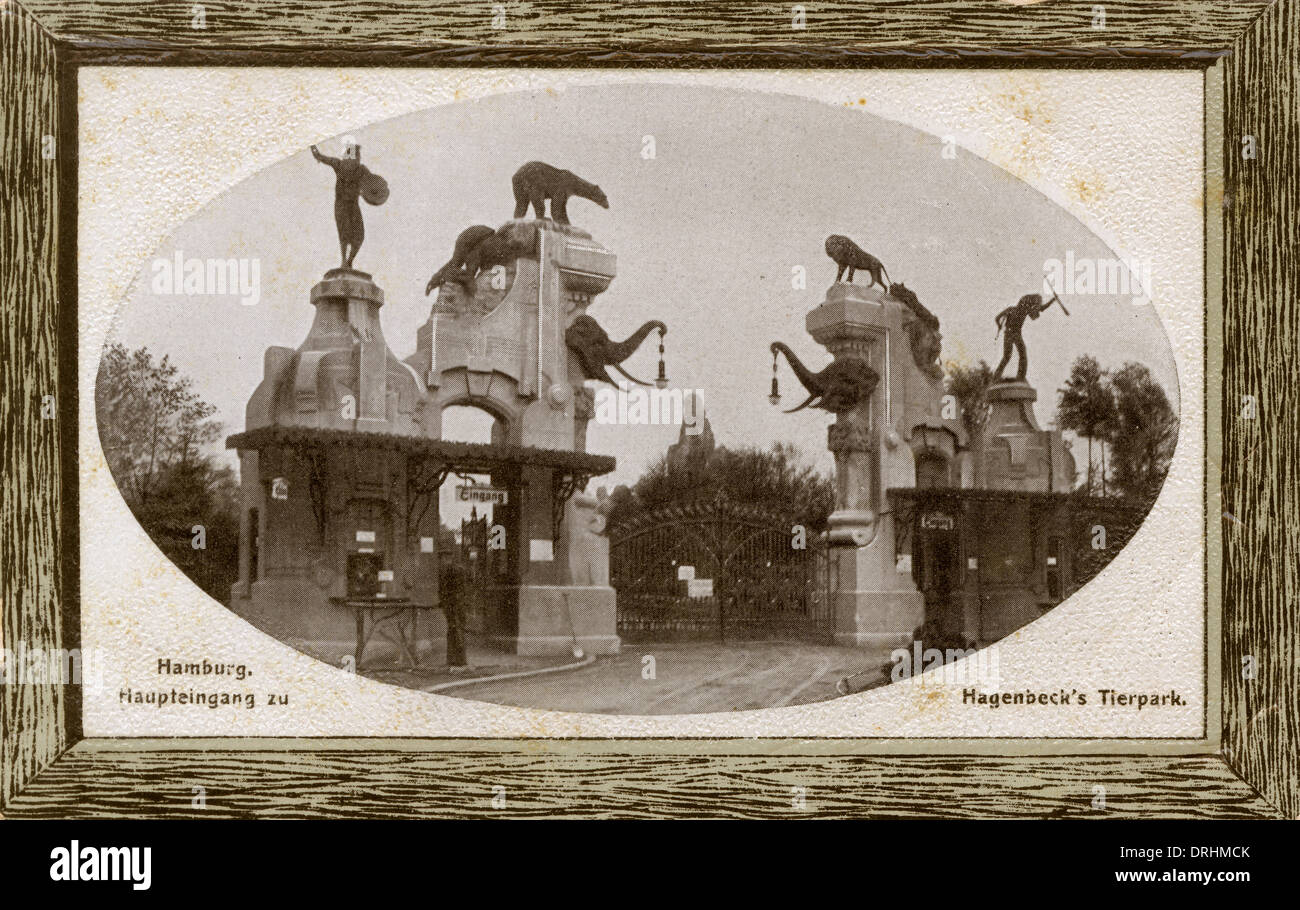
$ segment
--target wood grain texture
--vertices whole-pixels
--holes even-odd
[[[1216,757],[851,757],[676,755],[571,755],[403,750],[304,748],[296,753],[227,748],[218,741],[168,751],[104,749],[86,740],[40,774],[7,809],[9,817],[112,817],[449,818],[501,817],[640,818],[948,817],[971,818],[1093,817],[1268,818],[1277,813]],[[496,786],[505,787],[505,809],[491,806]],[[1105,788],[1105,809],[1093,809],[1097,785]],[[802,788],[807,810],[794,808],[795,788]],[[206,808],[193,807],[195,787],[202,787]]]
[[[1092,57],[1176,55],[1226,49],[1270,0],[1108,0],[1104,28],[1094,28],[1094,0],[1047,0],[1027,7],[999,0],[829,0],[806,4],[806,29],[793,29],[792,2],[630,2],[619,0],[511,0],[457,3],[260,0],[256,3],[207,1],[201,29],[189,3],[148,0],[26,0],[27,5],[59,40],[102,55],[129,55],[186,49],[251,49],[268,58],[287,52],[326,48],[335,55],[357,49],[388,62],[483,63],[504,52],[515,65],[626,64],[636,58],[652,65],[683,65],[682,53],[698,54],[695,63],[723,64],[720,53],[745,51],[750,65],[827,65],[839,59],[860,65],[875,56],[931,57],[949,55],[995,56],[1030,53],[1044,58],[1088,52]],[[677,56],[655,60],[664,51]]]
[[[0,686],[0,805],[4,804],[33,774],[53,760],[67,745],[64,710],[67,688],[42,681],[12,683],[12,676],[29,666],[28,656],[62,646],[61,586],[58,573],[60,490],[59,420],[43,418],[44,396],[57,396],[56,270],[57,262],[57,156],[59,133],[54,43],[32,18],[17,9],[0,14],[0,99],[4,112],[0,154],[5,194],[0,251],[0,335],[3,339],[0,393],[0,425],[3,438],[3,484],[0,488],[0,628],[11,684]]]
[[[790,29],[790,3],[506,2],[507,28],[493,29],[491,3],[208,2],[204,29],[193,28],[191,2],[26,0],[43,30],[10,0],[5,6],[0,89],[6,112],[2,150],[9,217],[2,225],[4,380],[0,408],[5,434],[5,483],[0,505],[0,617],[6,641],[50,648],[76,641],[75,592],[59,590],[56,553],[75,538],[73,522],[60,538],[58,474],[75,486],[75,464],[60,464],[56,421],[39,421],[40,388],[74,396],[72,359],[56,362],[55,284],[72,303],[75,251],[65,241],[60,261],[54,217],[75,232],[75,198],[58,198],[50,162],[40,158],[39,134],[58,134],[54,36],[60,63],[609,66],[1128,66],[1135,62],[1201,64],[1240,37],[1227,76],[1228,166],[1225,472],[1227,507],[1247,521],[1225,527],[1225,743],[1245,782],[1219,757],[1120,756],[1071,758],[544,755],[529,753],[326,748],[307,740],[295,751],[231,747],[218,741],[184,748],[107,748],[81,738],[65,689],[35,685],[0,689],[0,806],[13,817],[163,816],[372,817],[379,816],[794,817],[791,787],[806,787],[808,815],[896,817],[1262,817],[1300,814],[1295,605],[1297,411],[1287,393],[1296,360],[1296,8],[1300,0],[1281,0],[1252,27],[1270,0],[1109,0],[1106,30],[1092,29],[1093,0],[1049,0],[1029,8],[992,0],[887,0],[808,3],[808,29]],[[1236,421],[1232,402],[1247,392],[1261,396],[1261,422],[1250,427]],[[1262,155],[1254,163],[1240,160],[1239,136],[1259,135]],[[1235,671],[1245,653],[1259,658],[1260,678],[1246,684]],[[64,107],[63,135],[75,135],[73,94]],[[507,809],[491,809],[492,785],[506,787]],[[1091,808],[1096,785],[1106,787],[1106,811]],[[207,809],[191,806],[195,786],[205,787]],[[75,551],[62,560],[75,580]]]
[[[1225,270],[1224,509],[1234,517],[1224,523],[1224,750],[1244,778],[1290,818],[1300,817],[1300,565],[1300,407],[1297,403],[1297,365],[1300,361],[1300,27],[1300,0],[1280,0],[1240,39],[1227,63],[1225,95]],[[1257,419],[1243,419],[1242,399],[1254,395],[1259,406]],[[1243,136],[1255,136],[1257,158],[1243,157]],[[1253,658],[1258,678],[1243,678],[1243,660]]]

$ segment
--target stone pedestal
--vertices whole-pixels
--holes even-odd
[[[1074,487],[1075,467],[1073,457],[1065,448],[1059,431],[1039,429],[1033,406],[1037,398],[1037,391],[1025,381],[1012,381],[993,384],[987,393],[991,408],[979,452],[975,481],[981,488],[1043,492],[1069,492]]]
[[[1034,410],[1037,394],[1036,390],[1026,382],[1020,381],[997,382],[989,387],[987,394],[991,409],[988,425],[995,434],[1016,430],[1039,431]]]
[[[835,457],[835,510],[829,519],[830,541],[838,545],[864,546],[875,536],[875,525],[880,502],[880,474],[875,439],[880,418],[877,414],[879,404],[888,401],[888,373],[884,346],[887,335],[883,297],[869,289],[847,284],[836,284],[828,292],[826,301],[807,315],[806,326],[813,338],[828,349],[836,360],[857,359],[866,363],[880,378],[872,394],[850,410],[837,413],[835,423],[828,429],[828,447]]]
[[[612,587],[596,587],[527,585],[519,588],[517,634],[508,643],[514,652],[521,655],[556,655],[568,653],[575,644],[586,654],[606,655],[619,653],[620,640],[616,633],[616,593]]]
[[[268,347],[264,357],[264,377],[246,405],[245,430],[269,425],[298,426],[417,435],[421,432],[415,416],[425,394],[414,373],[388,349],[378,315],[385,295],[367,273],[344,269],[332,269],[310,290],[310,301],[316,313],[307,336],[298,348]]]
[[[838,582],[832,593],[835,620],[834,643],[844,646],[894,648],[911,641],[913,633],[924,621],[924,598],[914,585],[909,567],[898,572],[894,550],[894,527],[891,515],[879,523],[875,539],[865,547],[833,546],[830,555]]]

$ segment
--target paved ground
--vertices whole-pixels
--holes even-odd
[[[764,708],[809,703],[837,697],[836,684],[842,677],[867,672],[853,681],[853,692],[876,684],[875,670],[887,660],[887,653],[794,642],[676,643],[625,644],[620,655],[596,658],[589,666],[519,679],[475,683],[446,690],[442,694],[500,704],[580,712],[614,714],[664,714],[716,712]],[[365,670],[366,675],[389,683],[424,689],[449,681],[572,663],[574,658],[525,658],[474,648],[470,652],[471,668],[453,673],[442,667],[414,672],[395,670]],[[645,679],[646,657],[653,657],[654,679]]]
[[[406,669],[406,661],[392,642],[377,635],[367,646],[360,674],[371,678],[412,688],[425,688],[437,684],[462,680],[467,678],[533,670],[575,663],[571,654],[551,657],[528,657],[507,653],[471,639],[466,646],[467,667],[450,668],[444,665],[445,651],[440,648],[436,653],[430,651],[426,643],[420,643],[421,667],[414,671]],[[353,658],[355,646],[353,641],[307,641],[289,638],[286,642],[300,650],[334,666],[346,666]]]

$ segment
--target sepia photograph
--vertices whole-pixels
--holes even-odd
[[[1090,585],[1143,528],[1182,445],[1184,476],[1197,485],[1201,397],[1194,365],[1180,368],[1169,338],[1200,320],[1173,307],[1182,289],[1155,276],[1169,266],[1114,249],[1063,203],[956,141],[848,104],[739,87],[623,81],[493,93],[297,141],[295,153],[236,182],[174,229],[134,275],[97,356],[93,417],[103,461],[121,503],[170,571],[254,628],[331,668],[389,686],[480,703],[592,715],[698,715],[758,711],[846,699],[936,670],[970,714],[995,702],[1048,708],[1150,704],[1151,733],[1205,713],[1203,696],[1156,672],[1142,689],[1005,690],[1000,642],[1068,603],[1087,619],[1098,597]],[[185,711],[176,698],[204,699],[202,664],[245,666],[247,659],[161,649],[147,661],[162,686],[133,678],[112,690],[118,714]],[[1007,105],[1052,93],[1038,78],[1007,73],[972,80]],[[1170,77],[1168,132],[1195,127],[1197,81]],[[1197,637],[1170,661],[1202,673],[1203,601],[1176,603]],[[1075,208],[1108,191],[1101,171],[1068,185]],[[111,98],[118,75],[91,74],[87,88]],[[1191,178],[1202,156],[1193,144],[1172,172]],[[255,707],[251,691],[215,708]],[[1181,399],[1194,405],[1182,434]]]
[[[893,893],[966,888],[964,868],[1002,869],[1006,894],[1202,892],[1223,899],[1283,876],[1276,821],[1300,818],[1300,647],[1294,606],[1300,411],[1290,405],[1297,360],[1300,0],[826,0],[808,3],[516,0],[496,2],[0,0],[2,418],[0,540],[0,866],[13,894],[286,900],[373,901],[481,871],[528,897],[574,862],[589,893],[627,892],[626,857],[662,853],[662,826],[574,826],[506,853],[499,824],[592,820],[842,821],[796,840],[767,824],[677,827],[669,849],[722,867],[781,851],[785,867],[881,870]],[[733,904],[784,871],[769,861],[759,874],[724,878]],[[955,860],[917,846],[939,835],[960,845]]]

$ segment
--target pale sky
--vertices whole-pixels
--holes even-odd
[[[825,445],[829,414],[811,410],[788,416],[767,403],[772,340],[784,340],[816,371],[830,358],[804,331],[803,315],[819,303],[836,273],[822,246],[830,233],[846,234],[882,260],[892,280],[906,283],[941,320],[945,358],[999,360],[993,317],[1024,294],[1039,291],[1045,259],[1114,256],[1085,226],[1027,184],[963,150],[947,161],[939,138],[865,113],[787,96],[678,85],[573,87],[560,94],[522,92],[434,108],[355,130],[365,164],[388,180],[392,195],[383,207],[362,206],[367,235],[355,266],[371,273],[387,295],[381,314],[386,339],[398,358],[409,356],[432,300],[422,294],[429,275],[447,259],[458,231],[473,223],[499,225],[512,216],[511,174],[524,162],[537,159],[572,170],[605,189],[611,209],[573,198],[569,217],[618,255],[618,275],[589,311],[618,340],[650,317],[667,322],[667,372],[674,386],[700,390],[719,445],[794,443],[829,474],[833,464]],[[312,322],[309,288],[339,260],[332,212],[333,174],[312,159],[307,146],[316,141],[327,155],[340,155],[340,137],[302,136],[302,151],[229,190],[176,230],[155,257],[259,258],[262,300],[244,307],[235,298],[154,296],[149,265],[138,275],[111,339],[170,355],[217,411],[227,434],[243,430],[244,404],[260,380],[265,347],[300,345]],[[1063,296],[1071,317],[1054,308],[1025,328],[1040,424],[1047,425],[1073,358],[1091,353],[1109,368],[1134,359],[1148,365],[1177,408],[1177,383],[1172,351],[1152,306],[1134,306],[1129,296]],[[592,484],[632,483],[677,437],[677,427],[593,425],[588,432],[588,450],[617,457],[617,472]],[[656,354],[653,335],[626,366],[635,376],[653,378]],[[780,376],[787,408],[802,400],[797,381],[782,361]],[[790,286],[794,266],[807,269],[807,290]],[[448,420],[447,435],[479,436]],[[655,156],[641,157],[646,136],[654,136]]]

